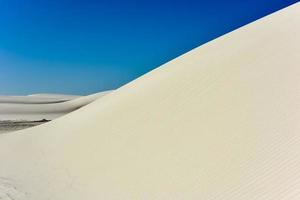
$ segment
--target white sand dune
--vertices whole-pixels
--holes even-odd
[[[46,119],[51,120],[71,112],[80,108],[84,106],[109,93],[111,91],[106,91],[91,95],[79,97],[64,95],[40,95],[22,96],[0,96],[0,120],[7,120],[20,121],[24,120],[29,121]]]
[[[247,200],[300,200],[300,78],[300,36],[300,3],[292,6],[237,30],[200,47],[172,61],[102,98],[70,114],[46,124],[12,134],[0,135],[0,193],[3,199],[58,200],[107,199],[129,200],[172,199]]]
[[[37,94],[32,94],[27,96],[32,97],[47,98],[52,98],[65,99],[69,100],[74,99],[80,97],[79,95],[71,95],[65,94],[45,93],[41,93]]]
[[[37,94],[36,95],[20,96],[0,96],[0,104],[4,103],[17,104],[43,104],[58,103],[68,101],[79,97],[81,96],[77,96],[59,95],[50,95],[52,94],[46,95],[47,94],[43,95]]]

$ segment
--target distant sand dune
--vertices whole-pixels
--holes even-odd
[[[19,104],[44,104],[55,103],[59,103],[71,100],[80,97],[78,96],[65,96],[61,95],[57,96],[47,95],[30,95],[28,96],[0,96],[0,104],[4,103]]]
[[[0,120],[12,120],[16,121],[25,120],[27,121],[32,120],[39,120],[46,119],[51,120],[58,117],[73,111],[92,102],[110,92],[108,91],[91,95],[79,97],[75,96],[59,95],[40,95],[22,96],[0,96]]]
[[[79,95],[73,95],[63,94],[47,93],[39,93],[37,94],[32,94],[27,96],[29,97],[33,97],[48,98],[55,98],[70,99],[68,100],[80,97]]]
[[[96,199],[115,200],[181,200],[185,199],[224,200],[300,200],[300,180],[300,60],[300,2],[292,6],[248,25],[195,49],[80,109],[51,122],[11,134],[0,134],[0,196],[9,199],[48,200],[92,200]]]

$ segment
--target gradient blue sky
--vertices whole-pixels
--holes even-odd
[[[239,27],[296,2],[296,0],[209,0],[205,1],[175,0],[125,0],[121,1],[111,0],[103,1],[77,0],[0,0],[0,94],[11,94],[54,93],[87,94],[103,90],[116,88],[124,84],[170,60],[202,44]]]

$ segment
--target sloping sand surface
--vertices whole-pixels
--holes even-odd
[[[24,120],[29,121],[46,119],[51,120],[60,116],[64,115],[77,109],[88,104],[105,95],[111,91],[106,91],[91,95],[79,97],[75,97],[59,95],[60,96],[50,95],[45,95],[19,96],[0,96],[0,120],[7,120],[20,121]]]
[[[218,200],[296,200],[300,199],[300,67],[300,46],[300,5],[299,3],[237,30],[200,47],[170,62],[106,96],[66,116],[37,127],[12,134],[0,135],[0,193],[3,199],[58,200],[106,199],[131,200],[201,199]]]

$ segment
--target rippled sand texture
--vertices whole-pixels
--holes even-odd
[[[14,133],[0,135],[0,177],[9,182],[0,182],[0,195],[11,196],[15,199],[44,200],[83,200],[87,199],[132,200],[200,199],[211,200],[300,200],[300,194],[300,74],[300,25],[300,3],[287,8],[248,25],[193,50],[103,97],[69,114],[45,124]]]

